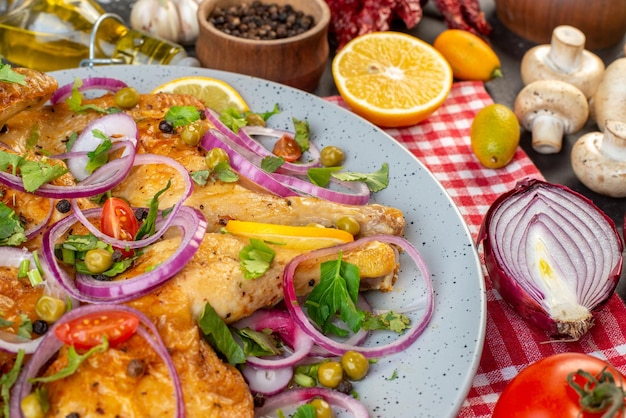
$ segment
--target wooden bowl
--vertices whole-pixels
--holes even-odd
[[[542,44],[546,44],[550,42],[553,29],[560,25],[571,25],[582,31],[586,37],[586,49],[601,49],[615,45],[623,39],[626,33],[626,4],[624,0],[495,0],[497,18],[510,30],[525,39]]]
[[[316,24],[304,33],[288,38],[273,40],[251,40],[227,34],[217,29],[208,19],[216,7],[224,8],[242,3],[250,4],[253,0],[204,0],[198,7],[199,36],[196,42],[196,56],[204,67],[249,75],[277,82],[311,92],[317,87],[327,62],[329,53],[328,36],[328,28],[330,20],[330,10],[324,0],[263,0],[267,4],[275,3],[279,5],[290,4],[296,10],[313,16]]]

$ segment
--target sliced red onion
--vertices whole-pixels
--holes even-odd
[[[587,198],[562,185],[557,185],[534,179],[524,179],[515,188],[499,197],[488,210],[479,233],[478,242],[483,242],[486,266],[493,285],[505,300],[515,308],[520,315],[539,327],[549,332],[552,337],[578,340],[593,326],[593,313],[606,303],[614,291],[621,273],[623,244],[613,221]]]
[[[343,204],[352,205],[364,205],[368,203],[370,196],[370,191],[368,187],[364,182],[358,181],[351,182],[347,181],[341,181],[331,177],[330,184],[337,185],[342,188],[350,190],[350,192],[346,192],[318,186],[308,181],[295,176],[290,176],[274,172],[273,177],[283,184],[295,190],[302,195],[308,195]]]
[[[21,349],[27,354],[34,353],[42,340],[42,336],[32,339],[27,339],[8,332],[0,332],[0,350],[7,352],[16,353]],[[36,264],[32,252],[25,248],[10,247],[2,246],[0,249],[0,265],[4,267],[18,268],[23,260],[29,260],[31,268],[36,268]],[[44,272],[43,274],[44,280],[41,286],[45,286],[43,293],[63,300],[67,300],[73,306],[78,306],[78,302],[72,298],[68,299],[68,295],[57,285],[55,280],[50,279],[51,275],[46,262],[40,258],[40,265]]]
[[[280,369],[293,366],[308,355],[314,344],[312,339],[303,331],[298,326],[287,312],[274,309],[269,310],[258,310],[249,317],[234,325],[239,328],[248,327],[256,331],[261,331],[265,329],[270,329],[274,333],[278,334],[285,343],[291,347],[293,351],[289,356],[281,357],[261,357],[251,356],[246,359],[246,363],[256,368],[269,369]]]
[[[183,205],[172,218],[171,214],[166,220],[159,220],[156,228],[163,228],[162,224],[168,223],[173,227],[181,228],[182,236],[181,242],[175,252],[157,268],[132,278],[124,280],[99,281],[89,276],[77,274],[75,279],[71,277],[65,269],[60,266],[54,254],[54,248],[57,241],[78,221],[74,213],[54,224],[43,236],[42,248],[43,256],[49,264],[54,277],[67,292],[79,300],[90,303],[125,302],[143,296],[164,283],[180,271],[194,255],[198,249],[206,231],[207,223],[202,214],[197,210]],[[101,207],[85,211],[84,216],[89,217],[100,217]]]
[[[312,251],[300,255],[291,260],[284,269],[283,278],[283,287],[285,303],[289,311],[298,325],[313,338],[314,342],[329,352],[335,355],[341,355],[350,350],[357,351],[369,358],[380,357],[402,351],[411,345],[423,332],[431,319],[434,309],[433,290],[429,271],[427,266],[420,254],[411,243],[401,237],[389,235],[373,235],[349,243],[336,246]],[[329,255],[343,253],[359,247],[368,242],[379,241],[397,245],[410,256],[418,268],[426,286],[426,306],[423,315],[418,324],[413,324],[411,328],[396,340],[386,345],[367,347],[352,345],[334,340],[320,332],[317,328],[309,319],[298,301],[293,280],[297,266],[304,260],[316,258],[323,258]]]
[[[64,345],[55,335],[55,329],[62,324],[88,314],[112,311],[121,311],[130,313],[138,317],[141,325],[136,332],[147,341],[151,347],[163,360],[169,372],[174,389],[176,408],[176,417],[182,418],[186,416],[183,394],[179,377],[170,355],[161,338],[155,325],[141,312],[133,308],[122,305],[105,304],[103,305],[84,305],[65,314],[62,319],[53,325],[44,336],[38,349],[25,365],[14,386],[11,393],[10,410],[10,416],[16,418],[24,418],[20,406],[21,400],[31,392],[32,386],[29,379],[37,376],[40,370],[59,350]]]
[[[130,141],[136,144],[138,132],[136,123],[132,117],[124,113],[116,113],[100,117],[88,123],[79,136],[77,137],[72,146],[71,152],[89,152],[93,151],[105,141],[105,140],[94,135],[94,131],[100,131],[106,135],[112,142],[121,141]],[[86,170],[89,159],[87,155],[81,157],[77,157],[67,159],[67,167],[73,175],[78,181],[82,181],[89,177],[91,173]],[[127,149],[123,155],[128,155]]]
[[[181,176],[185,186],[182,194],[163,222],[159,223],[154,234],[141,240],[129,241],[114,238],[102,232],[90,222],[79,207],[77,202],[73,200],[71,201],[73,212],[77,218],[91,233],[104,242],[118,248],[140,248],[145,247],[157,241],[171,225],[177,213],[183,205],[184,201],[193,193],[193,183],[190,175],[186,168],[181,164],[169,157],[153,154],[137,154],[134,160],[134,166],[142,165],[157,164],[167,165],[177,170]]]
[[[251,391],[255,393],[260,393],[266,395],[273,395],[278,393],[286,388],[290,382],[294,373],[293,368],[289,366],[281,368],[275,368],[271,369],[265,368],[258,368],[248,364],[243,367],[242,373],[246,380]]]
[[[296,407],[308,402],[316,398],[320,398],[324,400],[333,407],[341,408],[349,412],[355,418],[369,418],[370,416],[366,407],[359,401],[353,397],[335,390],[318,387],[312,387],[310,388],[294,389],[285,391],[279,394],[270,397],[266,399],[263,406],[255,409],[255,417],[260,418],[274,416],[277,410],[289,407]]]
[[[106,77],[90,77],[82,80],[82,85],[77,89],[81,92],[92,90],[104,90],[114,93],[122,88],[127,87],[126,83],[120,80]],[[62,101],[71,96],[72,90],[74,86],[74,83],[69,83],[63,86],[62,86],[55,91],[50,100],[50,104],[54,105]]]

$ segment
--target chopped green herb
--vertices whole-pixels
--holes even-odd
[[[65,241],[60,245],[64,248],[75,251],[80,252],[84,252],[88,251],[92,249],[101,248],[106,248],[107,244],[99,240],[95,235],[91,234],[85,235],[69,235]]]
[[[263,356],[278,355],[284,351],[280,348],[279,348],[276,341],[269,332],[261,332],[255,331],[249,328],[245,328],[241,329],[235,329],[235,331],[242,341],[244,352],[247,356],[255,356],[259,357]]]
[[[301,405],[300,405],[292,416],[292,418],[316,418],[316,412],[315,408],[312,404],[306,403]]]
[[[332,321],[338,313],[341,318],[353,332],[357,332],[361,327],[364,319],[364,312],[356,306],[360,282],[359,270],[356,265],[343,261],[340,254],[338,259],[324,262],[321,265],[320,281],[312,290],[305,302],[308,309],[308,315],[326,334],[331,333],[343,337],[348,335],[348,331],[333,324]]]
[[[9,412],[10,398],[10,392],[18,377],[21,370],[25,355],[24,349],[19,349],[16,356],[15,362],[13,366],[9,372],[0,376],[0,394],[2,398],[3,410],[3,417],[10,418]]]
[[[134,240],[141,240],[145,236],[151,236],[155,233],[156,227],[156,221],[158,214],[158,199],[164,192],[170,188],[171,184],[171,180],[168,181],[165,187],[156,193],[149,203],[149,209],[148,214],[146,218],[137,232]]]
[[[31,129],[27,138],[26,144],[26,148],[31,149],[36,146],[40,138],[40,133],[39,126],[38,124],[34,124]]]
[[[336,178],[343,181],[362,181],[366,183],[371,192],[377,192],[386,188],[389,182],[389,168],[387,163],[383,163],[382,168],[373,173],[345,172],[335,173],[331,174]]]
[[[231,167],[228,161],[222,161],[215,166],[214,170],[219,180],[226,183],[230,183],[238,181],[239,177],[235,171]]]
[[[113,113],[108,110],[98,106],[90,104],[83,105],[83,96],[79,89],[84,84],[80,78],[76,78],[73,84],[70,96],[66,100],[69,109],[76,113],[83,113],[89,110],[93,110],[100,113]]]
[[[8,83],[14,83],[22,85],[26,85],[25,79],[25,75],[15,72],[12,68],[10,64],[2,64],[0,67],[0,81]]]
[[[21,322],[18,328],[17,333],[18,336],[28,339],[32,339],[32,322],[29,317],[25,314],[21,314],[20,317]]]
[[[262,159],[261,164],[261,169],[269,173],[273,173],[284,164],[285,160],[283,157],[267,156]]]
[[[104,334],[102,338],[102,343],[91,348],[81,356],[76,351],[73,345],[70,345],[68,349],[68,364],[58,372],[52,375],[28,379],[30,383],[40,382],[45,383],[56,381],[69,376],[76,372],[79,366],[92,355],[96,353],[104,353],[109,347],[108,340]]]
[[[33,192],[43,185],[62,176],[69,170],[61,165],[52,165],[44,162],[23,160],[20,166],[21,175],[25,190],[29,192]]]
[[[396,380],[398,377],[398,372],[395,368],[391,376],[385,380],[391,381]]]
[[[195,121],[200,119],[200,114],[198,110],[195,106],[172,106],[165,115],[164,120],[171,123],[174,128],[188,125]]]
[[[268,271],[275,255],[275,251],[265,244],[262,240],[251,238],[249,245],[245,246],[240,252],[239,255],[241,262],[240,263],[246,279],[255,279],[260,277]]]
[[[307,176],[310,181],[314,184],[320,187],[325,187],[329,184],[330,180],[332,174],[342,169],[342,167],[314,167],[307,170]]]
[[[10,327],[14,325],[14,322],[10,321],[7,320],[1,317],[0,318],[0,328],[6,328]]]
[[[243,350],[237,343],[228,327],[219,316],[211,305],[207,302],[201,315],[198,320],[198,326],[202,331],[206,340],[219,352],[224,355],[229,363],[234,365],[245,363],[245,355]]]
[[[208,170],[197,170],[199,171],[194,171],[190,173],[190,175],[194,182],[199,185],[202,186],[206,185],[208,181],[210,175],[210,171]]]
[[[237,110],[233,108],[229,108],[220,113],[220,121],[226,125],[230,129],[234,132],[237,133],[240,128],[244,126],[248,125],[247,118],[250,115],[255,114],[261,117],[263,121],[267,121],[270,117],[281,112],[280,111],[278,104],[275,104],[273,110],[269,111],[270,112],[257,113],[249,111],[242,114]]]
[[[390,330],[400,334],[410,326],[410,320],[405,314],[397,314],[391,311],[378,315],[374,315],[368,312],[365,312],[366,317],[362,327],[367,330]]]
[[[95,150],[87,153],[88,160],[87,164],[85,168],[88,173],[93,173],[97,169],[105,165],[108,161],[108,152],[112,146],[112,142],[108,136],[103,132],[99,130],[95,129],[92,132],[95,138],[102,139],[102,142],[97,146]]]
[[[28,240],[27,239],[25,233],[25,229],[15,211],[2,202],[0,202],[0,246],[17,246]]]
[[[298,144],[303,152],[308,151],[310,146],[309,142],[310,132],[310,127],[308,121],[304,120],[300,120],[294,117],[293,120],[295,131],[294,139]]]

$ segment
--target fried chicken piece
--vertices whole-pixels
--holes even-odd
[[[25,84],[10,82],[0,81],[0,126],[4,125],[7,120],[21,112],[27,109],[35,110],[38,109],[48,101],[58,87],[58,83],[56,79],[45,73],[33,69],[25,68],[14,68],[13,71],[21,75],[25,76]]]

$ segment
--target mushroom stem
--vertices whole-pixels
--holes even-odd
[[[536,116],[532,126],[532,148],[539,153],[546,154],[552,154],[560,152],[562,145],[564,130],[563,122],[549,114]]]
[[[553,65],[561,72],[568,73],[576,70],[580,67],[583,57],[583,53],[585,46],[586,38],[583,32],[571,26],[565,25],[556,27],[553,31],[551,41],[551,47],[548,55]]]
[[[618,161],[626,161],[626,122],[622,122],[614,120],[608,120],[606,123],[603,139],[600,146],[600,149],[603,155],[607,158]]]

